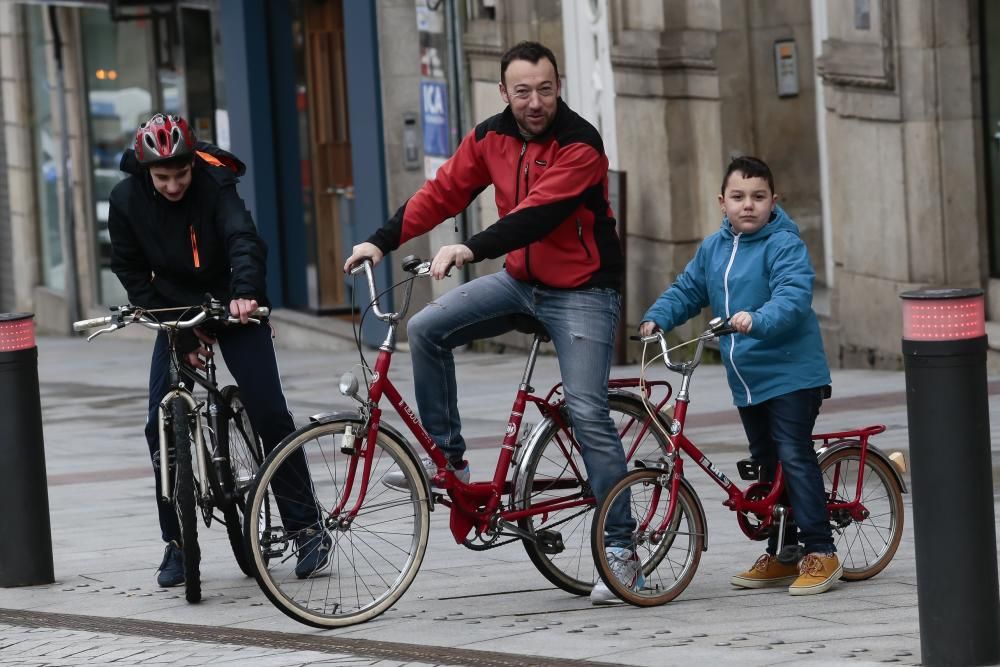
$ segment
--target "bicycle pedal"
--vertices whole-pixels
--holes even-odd
[[[737,461],[737,468],[741,479],[748,481],[758,480],[760,477],[760,471],[761,465],[755,458],[748,458]]]
[[[779,562],[785,565],[791,565],[796,564],[801,560],[804,555],[804,551],[801,545],[796,544],[794,545],[786,545],[779,551],[776,557]]]
[[[535,532],[535,539],[536,543],[542,552],[549,555],[554,555],[563,552],[565,549],[561,534],[557,531],[551,530],[540,530]]]

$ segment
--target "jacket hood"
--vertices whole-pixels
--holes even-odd
[[[208,142],[198,141],[195,147],[196,161],[208,166],[221,166],[229,169],[238,177],[242,176],[247,171],[244,163],[231,153]],[[140,164],[133,149],[129,148],[123,152],[119,167],[121,171],[134,175],[141,175],[145,170]]]
[[[751,234],[743,234],[741,237],[741,242],[749,242],[766,238],[772,234],[779,231],[785,231],[793,233],[796,236],[800,236],[798,228],[781,207],[780,205],[775,205],[771,218],[762,228]],[[724,237],[730,239],[738,235],[733,229],[728,217],[724,217],[721,224],[721,232]]]

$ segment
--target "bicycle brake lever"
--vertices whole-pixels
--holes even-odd
[[[112,332],[122,327],[117,324],[112,324],[107,327],[103,329],[98,330],[92,334],[87,337],[88,342],[100,335],[106,333]]]

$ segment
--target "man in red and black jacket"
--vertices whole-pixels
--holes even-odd
[[[156,114],[138,127],[133,147],[124,152],[119,168],[129,175],[111,190],[108,225],[112,248],[111,268],[127,291],[131,304],[148,310],[199,306],[209,294],[229,305],[230,313],[245,322],[251,313],[268,302],[265,291],[266,247],[235,187],[246,166],[233,155],[210,144],[197,142],[186,121],[179,116]],[[204,369],[203,355],[208,352],[197,340],[219,344],[227,367],[237,381],[248,416],[267,453],[295,428],[282,391],[269,324],[257,326],[230,326],[211,333],[195,329],[196,335],[178,336],[177,355],[189,365]],[[328,565],[332,539],[323,529],[312,493],[305,457],[293,460],[288,474],[278,476],[274,493],[287,532],[294,536],[297,559],[296,574],[302,579],[320,572]],[[166,588],[184,583],[181,531],[174,509],[160,494],[158,408],[169,387],[169,367],[172,361],[166,333],[158,333],[150,365],[148,414],[145,433],[153,463],[161,534],[166,546],[156,582]],[[181,311],[174,311],[166,319],[175,319]]]
[[[493,184],[500,220],[460,244],[442,246],[431,263],[431,275],[439,280],[454,266],[506,255],[504,271],[478,278],[449,292],[416,314],[407,325],[421,422],[445,454],[460,479],[469,480],[459,416],[452,350],[473,340],[498,335],[514,328],[512,316],[528,315],[544,325],[557,351],[568,406],[594,494],[599,501],[626,470],[624,454],[608,409],[607,386],[620,303],[619,285],[624,262],[608,197],[608,162],[598,130],[560,100],[557,61],[550,50],[538,43],[524,41],[507,51],[501,59],[499,92],[508,108],[483,122],[465,137],[454,155],[397,212],[385,226],[355,248],[345,264],[345,272],[366,257],[377,263],[384,255],[462,211],[487,187]],[[635,582],[638,562],[630,545],[634,523],[623,503],[610,522],[606,543],[612,546],[623,579]],[[591,595],[595,603],[618,601],[601,582]],[[424,466],[433,478],[437,467],[427,458]],[[402,484],[402,480],[386,479],[388,486]]]

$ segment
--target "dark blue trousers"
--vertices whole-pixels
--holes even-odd
[[[818,387],[796,391],[767,400],[760,404],[738,409],[748,438],[751,456],[762,464],[762,480],[772,480],[779,460],[783,471],[787,500],[793,509],[794,523],[786,531],[784,544],[802,543],[805,553],[833,553],[835,549],[826,508],[824,485],[811,437],[823,398],[823,387]],[[768,553],[775,554],[777,543],[777,533],[769,538]]]
[[[217,335],[217,349],[221,350],[226,366],[235,379],[252,425],[260,436],[266,455],[295,428],[281,388],[270,326],[266,325],[229,326]],[[170,356],[167,334],[160,332],[156,338],[151,361],[149,383],[149,406],[145,434],[153,462],[160,527],[163,541],[180,541],[181,533],[174,506],[162,500],[159,475],[158,404],[169,388],[169,370]],[[319,516],[304,455],[300,452],[282,466],[282,473],[275,478],[272,487],[286,530],[299,530],[317,523]]]

